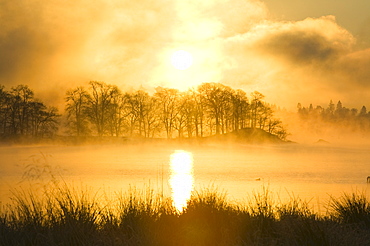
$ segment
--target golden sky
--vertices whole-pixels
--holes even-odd
[[[330,0],[326,1],[312,0],[204,0],[200,1],[164,0],[98,0],[94,1],[82,0],[20,0],[14,1],[0,0],[0,83],[9,87],[18,84],[27,84],[47,101],[62,101],[66,89],[94,80],[118,85],[123,89],[144,87],[149,90],[157,86],[165,86],[183,89],[205,82],[218,82],[250,92],[257,90],[266,95],[266,100],[280,106],[294,109],[297,103],[327,104],[331,100],[336,101],[341,100],[344,105],[359,107],[368,103],[370,95],[370,0]],[[193,65],[185,70],[175,69],[171,64],[171,55],[178,50],[185,50],[193,55]]]

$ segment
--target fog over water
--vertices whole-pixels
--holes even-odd
[[[369,169],[370,152],[366,146],[356,148],[327,145],[307,145],[290,144],[275,146],[226,145],[190,146],[171,146],[126,145],[84,146],[26,146],[0,147],[0,201],[5,202],[9,201],[12,189],[22,187],[26,189],[30,187],[35,191],[53,179],[66,182],[74,187],[91,187],[93,191],[104,191],[108,197],[114,197],[119,191],[127,191],[130,186],[141,189],[150,186],[155,191],[174,198],[183,193],[185,198],[175,198],[184,200],[192,190],[199,190],[213,185],[217,187],[220,192],[226,192],[229,200],[234,201],[242,201],[248,199],[255,191],[261,191],[262,187],[268,187],[274,195],[276,201],[289,199],[293,197],[309,200],[316,209],[325,210],[318,204],[323,204],[329,200],[330,196],[341,196],[345,192],[350,193],[358,191],[365,192],[369,195],[370,184],[366,184],[366,177],[370,174]],[[176,188],[176,183],[182,184],[181,188]]]

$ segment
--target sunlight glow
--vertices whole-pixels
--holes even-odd
[[[193,63],[193,56],[188,52],[184,50],[179,50],[175,52],[174,52],[171,57],[171,64],[177,69],[181,70],[185,70],[189,68]]]
[[[193,174],[193,158],[191,153],[182,150],[178,150],[170,156],[170,168],[171,174],[169,182],[171,189],[173,203],[176,209],[181,212],[186,206],[189,199],[190,199],[194,181]]]

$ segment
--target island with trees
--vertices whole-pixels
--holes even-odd
[[[281,121],[274,117],[274,107],[263,101],[264,95],[256,91],[249,95],[241,89],[235,90],[228,86],[218,83],[204,83],[195,88],[182,92],[172,88],[156,87],[154,93],[150,94],[143,89],[127,92],[120,90],[118,86],[96,81],[91,81],[86,85],[73,88],[66,91],[65,96],[64,114],[59,114],[57,108],[47,106],[35,97],[33,91],[26,85],[19,85],[6,90],[4,86],[0,86],[0,134],[3,139],[26,137],[33,138],[53,138],[60,135],[78,138],[91,137],[107,137],[152,139],[156,138],[167,139],[198,139],[213,136],[223,136],[240,133],[253,130],[252,132],[262,131],[284,141],[288,134]]]

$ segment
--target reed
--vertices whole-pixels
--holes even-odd
[[[219,192],[217,188],[211,187],[194,192],[186,207],[181,213],[175,209],[170,198],[163,197],[149,187],[142,189],[131,188],[126,192],[118,194],[114,199],[107,199],[104,194],[86,189],[76,189],[63,184],[47,187],[41,195],[36,195],[31,192],[19,191],[14,192],[12,202],[0,209],[0,245],[161,245],[281,245],[370,245],[370,225],[369,221],[370,205],[364,194],[346,194],[330,202],[327,214],[322,215],[314,212],[305,201],[295,198],[286,203],[280,203],[271,196],[271,191],[267,188],[253,194],[243,203],[229,203],[225,192]]]
[[[366,227],[370,229],[370,204],[367,198],[365,193],[356,192],[351,194],[345,193],[342,197],[338,198],[332,198],[332,203],[331,201],[330,207],[332,210],[331,214],[333,218],[340,223],[351,224],[362,224]]]

